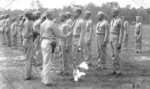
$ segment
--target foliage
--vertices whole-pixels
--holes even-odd
[[[84,6],[83,11],[84,12],[86,10],[88,10],[92,12],[92,16],[91,18],[96,24],[97,20],[96,15],[98,11],[102,11],[105,12],[108,20],[109,22],[111,18],[111,9],[115,7],[118,7],[120,10],[120,17],[125,16],[128,18],[129,22],[131,22],[135,21],[135,16],[140,15],[142,17],[143,21],[144,24],[145,22],[145,24],[149,22],[149,16],[146,10],[142,8],[137,8],[139,9],[133,8],[132,9],[130,5],[125,6],[127,7],[121,8],[117,2],[106,2],[108,3],[104,3],[100,6],[96,6],[95,4],[91,3],[87,4],[89,5]],[[9,10],[6,10],[0,14],[9,14],[14,17],[18,18],[18,16],[24,13],[24,11],[18,10],[16,10],[12,11],[8,9]],[[63,9],[55,9],[56,15],[56,19],[58,19],[59,13],[60,12],[64,11],[68,11],[72,12],[72,7],[71,5],[69,6],[64,6]],[[42,5],[37,9],[43,13],[47,10],[49,9],[45,8]]]

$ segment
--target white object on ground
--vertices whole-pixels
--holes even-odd
[[[86,62],[82,62],[79,66],[79,67],[87,70],[88,68],[89,70],[88,64]]]
[[[74,81],[76,81],[77,82],[81,76],[86,75],[86,73],[82,72],[81,72],[77,69],[76,68],[73,72],[74,77]]]

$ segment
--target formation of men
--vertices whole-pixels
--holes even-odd
[[[81,18],[82,8],[78,7],[74,7],[72,15],[71,12],[64,12],[60,13],[60,17],[58,22],[56,21],[55,14],[54,10],[49,10],[42,14],[41,12],[37,11],[33,13],[29,12],[25,12],[24,16],[20,16],[19,23],[16,18],[10,18],[9,14],[1,16],[0,21],[0,28],[2,36],[2,44],[15,49],[18,47],[17,42],[18,42],[17,37],[21,38],[20,39],[21,46],[26,54],[25,65],[25,79],[30,80],[34,78],[32,74],[32,65],[34,64],[37,66],[42,66],[41,76],[42,78],[42,83],[48,86],[53,86],[54,77],[55,75],[52,71],[52,67],[55,54],[55,50],[56,46],[59,46],[60,58],[61,69],[60,74],[64,75],[68,75],[72,74],[73,76],[78,71],[83,71],[79,66],[82,62],[86,62],[89,66],[92,65],[92,43],[94,31],[96,34],[96,42],[98,50],[97,65],[98,69],[107,69],[107,47],[109,43],[110,45],[111,53],[111,57],[113,61],[113,69],[112,74],[119,75],[122,73],[121,64],[121,60],[120,55],[122,46],[127,52],[128,46],[129,24],[125,16],[122,20],[119,16],[119,10],[115,8],[112,11],[112,19],[109,23],[104,12],[102,11],[97,12],[98,22],[95,28],[93,22],[90,18],[93,14],[89,11],[84,11],[84,18]],[[141,52],[142,46],[142,26],[141,19],[138,15],[136,18],[135,28],[136,48],[137,53]],[[58,40],[56,40],[59,39],[59,43]]]

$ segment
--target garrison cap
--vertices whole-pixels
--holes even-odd
[[[91,14],[91,12],[89,11],[85,11],[85,14]]]
[[[119,12],[119,8],[113,8],[111,12]]]
[[[104,15],[106,14],[102,11],[100,11],[96,13],[98,14],[96,15]]]
[[[71,15],[71,12],[66,12],[66,15]]]
[[[62,12],[58,15],[63,16],[67,16],[67,14],[63,12]]]
[[[74,6],[73,11],[82,11],[82,8],[80,7],[75,7]]]
[[[35,15],[38,14],[42,14],[40,11],[36,11],[32,13]]]
[[[46,15],[51,15],[55,12],[53,11],[55,10],[51,9],[46,11]]]

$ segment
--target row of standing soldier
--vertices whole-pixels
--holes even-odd
[[[42,65],[42,83],[52,86],[53,84],[53,79],[55,74],[52,73],[52,61],[54,57],[55,50],[57,43],[60,50],[61,64],[61,74],[69,74],[77,71],[79,68],[78,66],[81,62],[86,61],[86,63],[90,65],[92,60],[92,43],[94,30],[96,33],[96,42],[98,49],[98,69],[106,69],[106,62],[107,55],[106,51],[108,43],[110,43],[111,53],[111,57],[113,61],[113,69],[112,74],[120,75],[122,73],[121,68],[121,60],[119,56],[121,52],[122,42],[123,44],[124,50],[127,50],[129,30],[129,24],[126,17],[122,18],[124,19],[119,18],[119,9],[112,9],[112,16],[113,18],[110,23],[106,20],[106,16],[104,12],[100,11],[97,13],[98,21],[96,26],[96,30],[93,29],[94,27],[92,20],[90,18],[92,14],[90,11],[86,11],[83,19],[81,18],[82,10],[80,7],[75,7],[73,10],[73,15],[69,12],[61,13],[60,16],[60,24],[54,23],[55,15],[54,10],[49,10],[42,15],[39,11],[32,13],[27,11],[23,17],[21,15],[19,25],[15,18],[9,19],[9,15],[1,16],[1,30],[3,41],[3,45],[12,46],[13,48],[17,48],[17,36],[18,34],[23,48],[26,53],[25,72],[25,79],[28,80],[32,79],[32,65],[33,59],[36,59],[36,66]],[[137,16],[135,26],[136,48],[136,52],[141,52],[142,36],[142,30],[140,19],[141,18]],[[59,38],[59,43],[57,42],[57,38]],[[73,19],[70,18],[73,17]],[[70,71],[71,68],[71,73]]]

